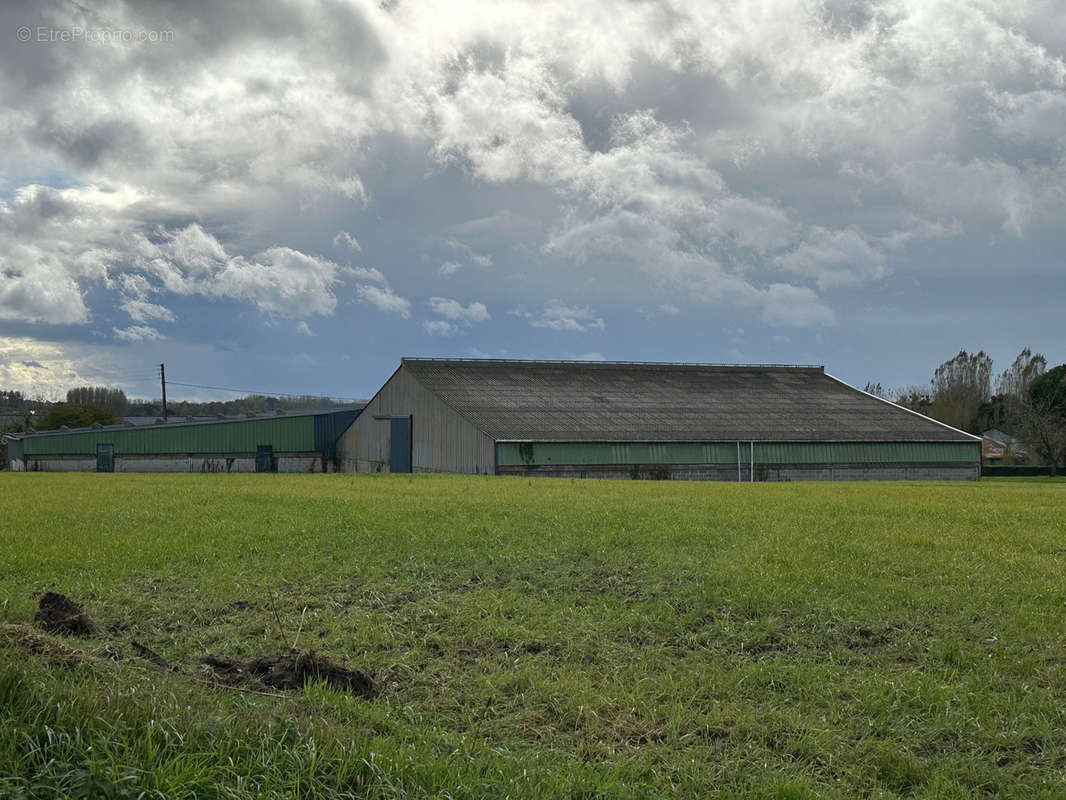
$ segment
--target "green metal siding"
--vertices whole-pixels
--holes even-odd
[[[192,425],[156,426],[33,436],[24,439],[26,455],[67,455],[76,454],[95,455],[97,443],[113,443],[115,455],[139,455],[205,453],[255,453],[257,445],[273,445],[275,452],[315,452],[314,416],[296,417],[246,420]]]
[[[505,466],[567,464],[579,465],[590,464],[682,463],[689,464],[719,464],[736,462],[736,442],[693,443],[687,442],[660,442],[604,443],[574,442],[527,443],[501,442],[498,446],[498,465]]]
[[[797,442],[781,443],[763,443],[755,442],[755,462],[764,464],[829,463],[868,463],[969,462],[980,460],[980,442],[850,442],[816,443]]]
[[[670,464],[736,464],[738,459],[737,442],[578,443],[570,442],[499,442],[497,448],[499,466],[547,465]],[[843,442],[818,443],[807,442],[755,442],[754,447],[755,464],[775,464],[975,462],[980,460],[980,444],[976,442]],[[740,441],[740,463],[747,465],[751,459],[751,444]]]

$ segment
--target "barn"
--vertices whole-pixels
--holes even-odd
[[[21,471],[172,472],[324,472],[337,471],[337,438],[358,416],[362,406],[309,411],[281,411],[238,418],[222,418],[211,420],[178,418],[150,425],[127,424],[7,435],[9,468]]]
[[[822,366],[745,365],[406,358],[338,441],[338,460],[345,471],[440,472],[534,476],[749,481],[832,480],[975,480],[980,476],[981,439],[865,393],[827,374]]]

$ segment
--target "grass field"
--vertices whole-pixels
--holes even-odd
[[[441,476],[210,476],[0,474],[0,620],[8,634],[0,646],[0,797],[547,797],[1066,797],[1066,480],[990,480],[975,484],[717,484],[543,480]],[[212,685],[199,672],[204,653],[243,657],[289,649],[305,609],[299,644],[373,675],[381,693],[366,700],[312,682],[296,692],[259,694]],[[31,625],[39,594],[49,589],[80,599],[102,631],[92,639],[56,638],[54,647],[27,647],[15,633]],[[179,668],[170,672],[134,655],[135,640]]]

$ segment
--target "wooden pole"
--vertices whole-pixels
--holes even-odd
[[[167,420],[167,399],[166,392],[165,369],[165,364],[161,363],[160,366],[160,374],[162,393],[162,404],[163,418],[164,424]]]

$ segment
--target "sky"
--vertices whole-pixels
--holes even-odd
[[[58,398],[73,384],[111,384],[132,396],[159,397],[155,366],[164,362],[171,382],[280,393],[369,398],[406,356],[821,364],[848,383],[893,386],[928,382],[936,366],[962,349],[987,351],[1001,372],[1026,345],[1046,355],[1050,366],[1066,361],[1063,309],[1066,298],[1066,15],[1054,0],[916,0],[789,2],[771,0],[460,2],[327,0],[320,2],[160,0],[153,2],[7,2],[0,11],[0,387]],[[212,400],[234,393],[174,385],[168,396]]]

